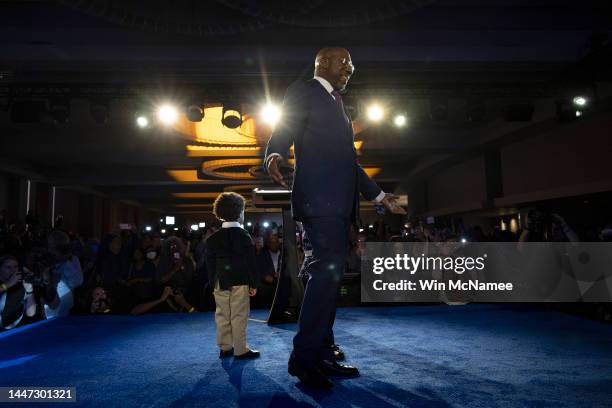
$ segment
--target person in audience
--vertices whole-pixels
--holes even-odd
[[[150,300],[141,301],[139,302],[131,308],[130,313],[134,315],[138,315],[143,314],[148,312],[157,313],[161,313],[174,312],[174,309],[169,306],[168,301],[173,295],[173,289],[168,286],[163,288],[160,296]]]
[[[223,221],[222,228],[209,237],[207,241],[206,256],[207,268],[209,272],[209,280],[214,286],[214,296],[216,305],[215,320],[217,332],[217,343],[220,349],[220,358],[229,357],[233,355],[235,359],[251,359],[260,357],[260,352],[250,348],[247,343],[246,330],[250,306],[249,301],[249,296],[255,296],[257,292],[256,286],[257,276],[255,249],[250,236],[247,231],[243,229],[245,200],[240,194],[228,192],[219,195],[213,205],[213,213],[219,220]]]
[[[22,272],[19,271],[18,262],[15,257],[9,255],[0,257],[0,327],[5,330],[11,329],[21,324],[24,316],[33,317],[36,313],[36,303],[32,284],[28,283],[24,281]]]
[[[186,256],[186,249],[181,239],[177,237],[173,236],[164,241],[162,248],[157,274],[159,285],[164,286],[170,286],[173,291],[173,295],[169,303],[178,311],[185,311],[191,313],[196,311],[195,307],[188,303],[185,297],[186,291],[193,279],[194,267],[193,262],[190,258]]]
[[[96,268],[96,272],[99,277],[104,288],[112,292],[119,282],[126,279],[128,272],[128,266],[121,253],[122,245],[122,241],[120,237],[115,234],[107,234],[103,240],[99,250]]]
[[[93,291],[90,309],[90,314],[106,314],[111,312],[111,302],[104,288],[100,287],[96,287]]]
[[[273,300],[280,272],[281,262],[281,244],[278,235],[269,230],[265,236],[263,249],[256,255],[257,267],[259,274],[259,292],[255,302],[257,307],[270,307]]]
[[[72,254],[71,249],[69,236],[63,231],[55,230],[48,235],[48,251],[53,261],[51,269],[52,281],[57,283],[56,290],[60,301],[56,308],[48,304],[45,307],[46,318],[67,316],[74,305],[74,300],[73,291],[83,283],[83,275],[80,262],[78,258]]]

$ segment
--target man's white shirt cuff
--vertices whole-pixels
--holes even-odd
[[[385,195],[386,195],[384,191],[381,191],[378,196],[375,197],[374,201],[378,203],[379,203],[384,199]]]
[[[270,160],[274,157],[278,156],[279,157],[283,157],[278,153],[271,153],[266,159],[265,163],[265,167],[267,171]]]

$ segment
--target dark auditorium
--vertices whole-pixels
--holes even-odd
[[[597,0],[313,0],[304,2],[275,0],[0,0],[0,407],[43,406],[123,407],[541,408],[612,407],[612,2]]]

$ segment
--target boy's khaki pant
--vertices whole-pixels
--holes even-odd
[[[240,355],[248,352],[248,346],[246,340],[246,329],[250,307],[249,298],[249,285],[232,286],[230,290],[221,290],[217,281],[214,291],[214,295],[216,306],[215,319],[217,335],[217,342],[221,350],[227,351],[234,347],[234,355]]]

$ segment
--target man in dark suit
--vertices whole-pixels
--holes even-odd
[[[313,249],[312,257],[306,268],[309,276],[300,315],[298,332],[293,341],[294,348],[289,361],[289,373],[299,378],[304,384],[317,388],[330,388],[333,384],[328,376],[359,376],[357,368],[339,363],[334,359],[333,336],[337,291],[343,275],[348,249],[348,235],[350,223],[358,217],[360,192],[366,199],[381,202],[393,213],[405,213],[392,194],[386,194],[367,175],[358,163],[351,119],[343,104],[340,92],[344,90],[354,70],[349,52],[343,48],[324,48],[316,55],[314,79],[292,83],[286,92],[283,104],[283,118],[274,131],[267,146],[264,164],[271,177],[280,184],[288,188],[279,170],[279,165],[293,143],[295,154],[295,169],[291,200],[293,217],[302,222]]]

